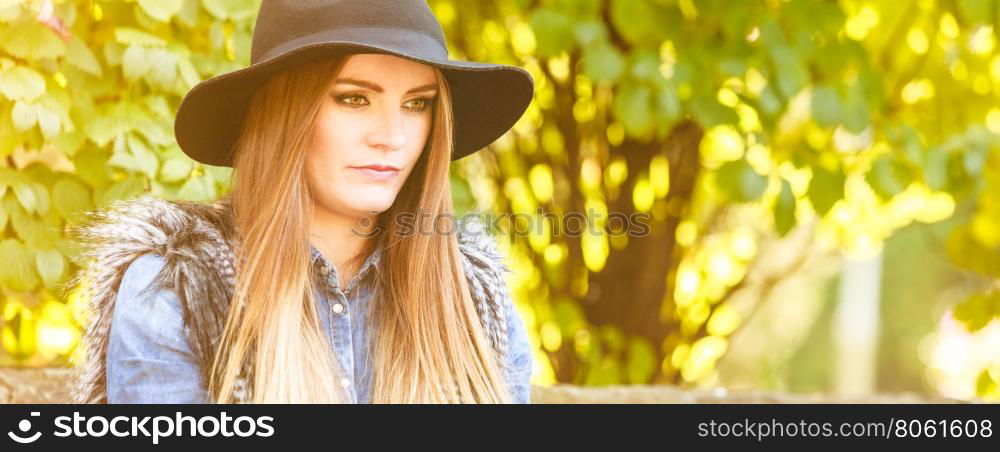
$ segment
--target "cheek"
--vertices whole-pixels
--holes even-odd
[[[407,154],[405,158],[407,167],[412,168],[415,164],[431,140],[430,135],[432,127],[429,115],[426,119],[421,118],[415,120],[413,125],[410,129],[408,143],[412,143],[407,148]]]
[[[344,127],[344,121],[340,119],[332,112],[321,111],[317,117],[316,124],[313,131],[311,144],[307,158],[316,157],[320,159],[329,159],[336,156],[344,151],[344,149],[349,149],[348,144],[353,138],[352,133],[357,133],[357,131],[349,127]]]

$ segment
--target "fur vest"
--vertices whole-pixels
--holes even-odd
[[[202,382],[207,387],[209,369],[224,325],[235,282],[235,257],[240,243],[235,236],[228,204],[222,201],[210,204],[181,201],[167,201],[148,195],[128,200],[113,202],[110,206],[93,211],[72,231],[72,235],[83,247],[83,259],[88,263],[67,285],[72,288],[83,284],[87,289],[88,322],[81,344],[84,348],[84,361],[74,370],[75,379],[70,398],[72,403],[107,403],[106,357],[110,327],[119,284],[129,264],[143,254],[154,253],[164,257],[166,265],[153,282],[176,292],[182,305],[186,338],[200,365]],[[507,327],[503,313],[507,297],[504,275],[507,270],[493,238],[481,223],[470,227],[463,220],[457,234],[465,271],[481,322],[501,365],[505,363],[507,344]],[[235,396],[237,402],[250,400],[250,366],[244,366]]]

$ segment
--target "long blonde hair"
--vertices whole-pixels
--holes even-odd
[[[252,403],[342,403],[348,400],[339,383],[342,372],[316,316],[308,234],[313,202],[303,171],[310,136],[321,104],[347,57],[343,56],[302,64],[274,76],[254,94],[235,154],[232,192],[226,195],[233,209],[235,229],[240,239],[236,284],[227,320],[210,373],[209,392],[217,403],[231,403],[242,370],[251,370]],[[451,159],[453,122],[450,93],[445,77],[435,68],[439,96],[433,108],[433,122],[427,146],[390,209],[377,216],[385,246],[380,265],[376,267],[375,288],[369,310],[369,367],[373,370],[370,403],[510,403],[499,361],[483,332],[461,263],[461,254],[455,234],[398,233],[400,225],[391,219],[408,212],[430,213],[416,216],[416,231],[436,231],[430,223],[443,214],[454,219],[448,174]],[[362,254],[371,253],[375,239],[369,240]]]

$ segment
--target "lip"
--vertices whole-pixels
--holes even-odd
[[[368,164],[370,165],[356,166],[352,168],[369,168],[378,171],[399,171],[400,168],[391,165],[383,164]]]
[[[358,166],[349,167],[356,170],[363,175],[374,180],[390,180],[396,177],[400,171],[399,168],[390,165],[372,164],[374,165]]]

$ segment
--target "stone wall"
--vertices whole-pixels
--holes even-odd
[[[816,394],[792,394],[762,391],[734,391],[717,388],[709,390],[694,390],[668,386],[636,385],[622,386],[584,387],[560,384],[552,386],[532,386],[532,399],[533,403],[947,403],[956,401],[939,397],[907,393],[899,394],[882,394],[859,397],[845,397]],[[63,368],[28,369],[7,367],[0,367],[0,403],[65,403],[68,399],[67,390],[71,371]]]

